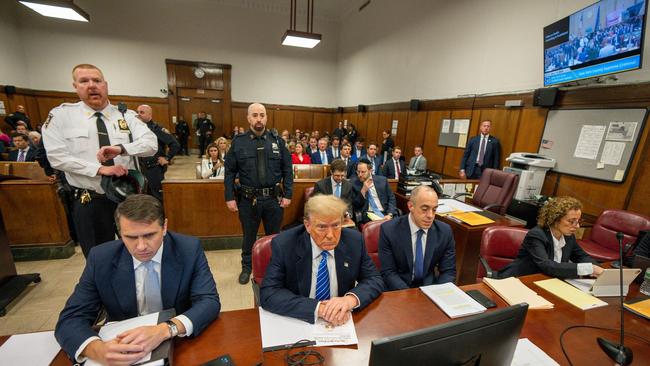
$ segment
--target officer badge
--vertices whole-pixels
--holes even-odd
[[[130,130],[127,122],[123,119],[119,119],[118,122],[118,124],[120,132],[126,133],[130,133]]]
[[[47,118],[46,119],[44,123],[44,128],[47,128],[53,117],[53,114],[51,113],[49,113]]]
[[[272,149],[273,153],[278,154],[279,154],[279,148],[277,144],[278,143],[272,142]]]

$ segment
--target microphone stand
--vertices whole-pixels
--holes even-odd
[[[620,305],[621,321],[620,344],[598,337],[597,341],[601,349],[607,354],[609,358],[613,360],[619,365],[623,366],[631,364],[633,357],[633,351],[628,347],[624,346],[624,310],[623,303],[624,299],[623,294],[623,247],[622,241],[624,236],[622,232],[618,232],[615,234],[619,244],[620,262],[621,264],[619,268],[620,280],[619,287],[620,285]]]

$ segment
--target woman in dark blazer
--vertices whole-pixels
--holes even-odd
[[[538,273],[542,273],[552,277],[567,278],[574,278],[584,275],[588,275],[596,277],[602,273],[603,269],[592,263],[596,263],[576,242],[575,233],[579,226],[582,204],[577,199],[570,197],[558,197],[547,203],[540,211],[538,218],[538,226],[530,230],[526,236],[515,260],[498,273],[498,278],[504,278]]]

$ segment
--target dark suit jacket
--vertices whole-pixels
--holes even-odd
[[[25,156],[25,162],[32,162],[36,161],[36,149],[33,147],[31,145]],[[19,153],[19,149],[18,151],[17,149],[10,152],[9,153],[8,157],[9,161],[17,161]]]
[[[363,198],[358,190],[347,180],[343,180],[341,187],[341,199],[347,202],[351,213],[353,208],[359,208],[363,206]],[[314,186],[314,190],[312,194],[313,195],[319,194],[334,195],[331,177],[327,177],[316,182]]]
[[[395,166],[393,162],[393,158],[389,158],[384,164],[383,169],[383,174],[386,178],[391,179],[395,179],[396,175],[396,173]],[[400,174],[406,174],[406,166],[403,160],[398,160],[398,163],[400,167]]]
[[[323,164],[322,160],[321,159],[320,150],[317,150],[311,154],[311,160],[312,164]],[[332,153],[330,149],[326,149],[326,153],[328,161],[327,164],[331,164],[331,163],[334,159],[332,155]]]
[[[314,323],[314,314],[318,301],[309,297],[311,288],[312,268],[312,253],[310,237],[304,225],[293,228],[282,232],[271,241],[272,251],[271,260],[267,268],[260,291],[261,306],[271,312],[300,319],[310,323]],[[355,294],[360,302],[360,309],[365,307],[381,294],[384,288],[381,277],[367,252],[360,233],[355,230],[343,228],[338,246],[334,250],[338,288],[338,294],[332,296],[343,296],[349,292]]]
[[[346,174],[346,178],[350,178],[356,174],[356,158],[355,158],[352,156],[351,155],[348,159],[347,164]],[[343,160],[342,157],[341,160]]]
[[[56,340],[72,359],[79,346],[87,339],[98,334],[91,328],[102,306],[106,309],[108,321],[119,321],[138,316],[133,258],[121,240],[116,240],[95,247],[91,250],[81,277],[60,315],[55,330]],[[198,239],[180,234],[169,232],[164,236],[161,270],[161,295],[164,309],[175,308],[177,314],[183,314],[189,318],[193,325],[193,336],[199,335],[218,315],[220,310],[220,302],[215,283],[204,253]]]
[[[367,151],[365,147],[361,149],[361,152],[359,157],[357,157],[357,150],[356,146],[353,145],[352,147],[351,154],[355,159],[356,160],[367,155]]]
[[[381,225],[378,245],[379,257],[381,264],[381,273],[388,290],[398,290],[416,286],[420,284],[413,284],[412,278],[414,261],[408,214],[386,222]],[[435,220],[427,232],[424,261],[425,275],[422,285],[438,284],[455,281],[456,274],[455,243],[451,229],[448,224]],[[436,275],[436,266],[440,274]]]
[[[372,177],[377,194],[384,210],[385,215],[391,213],[394,217],[398,214],[396,206],[396,201],[395,196],[390,187],[386,178],[380,175],[375,175]],[[357,190],[361,190],[363,184],[356,175],[349,180]],[[364,213],[363,218],[367,220],[367,215],[364,214],[368,211],[368,200],[361,195],[364,204],[360,211]]]
[[[497,273],[499,278],[505,278],[513,276],[521,276],[540,272],[552,277],[565,278],[573,278],[577,277],[577,263],[596,263],[576,242],[575,236],[564,236],[566,244],[562,249],[562,254],[561,263],[554,262],[554,251],[552,235],[549,229],[543,229],[538,226],[529,231],[524,240],[515,260]]]
[[[333,159],[341,158],[340,157],[340,152],[341,148],[340,146],[337,148],[338,156],[339,157],[335,157],[334,154],[334,149],[336,149],[332,146],[331,146],[327,148],[327,150],[330,154],[331,153]]]
[[[382,156],[376,154],[374,158],[370,158],[370,157],[366,155],[362,157],[370,161],[374,164],[374,169],[373,174],[378,175],[382,175],[382,170],[381,165],[383,164],[383,160]]]
[[[459,169],[464,169],[467,177],[470,177],[473,173],[476,166],[476,162],[480,147],[481,136],[479,135],[471,138],[464,152]],[[486,145],[482,168],[486,168],[499,169],[500,159],[500,144],[498,139],[490,134]]]

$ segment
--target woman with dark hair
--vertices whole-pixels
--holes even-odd
[[[292,158],[292,164],[311,164],[311,159],[309,155],[305,151],[305,149],[303,143],[299,142],[298,141],[295,145],[294,152],[291,156]]]
[[[224,179],[224,161],[221,157],[220,150],[218,143],[211,143],[206,147],[207,154],[206,158],[202,159],[201,168],[201,175],[203,179]]]
[[[530,230],[524,239],[516,259],[498,273],[498,278],[504,278],[512,276],[520,276],[537,273],[543,273],[549,276],[563,278],[573,278],[586,275],[596,277],[602,273],[604,269],[592,263],[596,263],[578,244],[574,235],[580,225],[580,221],[582,204],[577,199],[570,197],[558,197],[548,202],[540,211],[538,218],[538,226]]]

